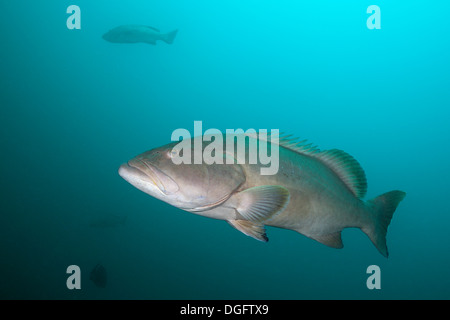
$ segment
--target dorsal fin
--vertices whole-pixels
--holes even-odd
[[[278,141],[277,145],[284,147],[293,151],[301,153],[307,155],[311,155],[320,152],[317,146],[316,146],[311,143],[307,143],[309,140],[300,140],[300,138],[292,137],[292,135],[283,133],[273,134],[270,131],[264,139],[260,134],[248,134],[246,135],[254,138],[259,139],[273,143],[275,137]]]
[[[314,154],[320,151],[317,146],[313,145],[312,143],[308,143],[308,140],[304,139],[305,140],[300,140],[300,138],[294,137],[291,136],[293,135],[280,135],[279,138],[279,145],[287,148],[291,150],[305,154],[310,155]]]
[[[365,195],[367,190],[367,183],[364,171],[358,162],[351,156],[342,150],[334,149],[326,150],[315,154],[314,156],[324,163],[337,174],[355,196],[362,199]]]
[[[307,143],[307,140],[302,140],[283,133],[275,134],[268,133],[266,139],[265,139],[259,135],[248,135],[260,139],[274,143],[273,138],[278,138],[278,145],[299,153],[316,158],[332,170],[344,183],[355,196],[359,198],[363,198],[367,191],[367,183],[364,171],[358,162],[352,156],[341,150],[335,149],[322,151],[316,146],[310,143]]]

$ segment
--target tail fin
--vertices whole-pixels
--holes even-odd
[[[373,220],[372,224],[362,229],[369,237],[375,246],[383,256],[388,257],[388,251],[386,243],[386,239],[387,229],[391,221],[393,214],[399,204],[407,194],[405,192],[396,190],[388,192],[379,196],[374,199],[367,201],[367,205],[372,208]]]
[[[172,44],[177,34],[178,30],[179,29],[175,30],[164,35],[163,39],[162,40],[167,43],[170,44]]]

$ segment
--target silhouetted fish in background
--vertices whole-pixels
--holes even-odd
[[[150,44],[155,45],[157,40],[161,40],[169,44],[172,44],[177,33],[178,29],[168,33],[162,33],[157,29],[149,26],[137,25],[124,25],[115,28],[109,31],[102,36],[103,39],[109,42],[116,43],[146,43]]]
[[[107,283],[107,273],[105,267],[104,268],[101,264],[97,264],[91,272],[90,275],[90,280],[92,280],[97,287],[105,288]]]

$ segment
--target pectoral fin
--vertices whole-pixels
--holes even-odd
[[[284,209],[289,202],[290,194],[288,190],[281,186],[268,185],[266,186],[261,186],[250,188],[240,192],[234,196],[235,208],[243,220],[247,220],[260,223],[265,221],[273,217]]]
[[[266,242],[268,241],[268,238],[265,232],[265,229],[263,224],[261,223],[257,223],[245,220],[229,220],[228,222],[235,228],[243,233],[248,236],[253,237],[253,238],[261,241]]]
[[[228,221],[232,226],[243,233],[256,239],[264,242],[268,241],[264,226],[264,222],[272,218],[284,209],[289,202],[290,195],[288,190],[281,186],[276,186],[269,185],[265,186],[260,186],[247,189],[232,196],[230,203],[236,211],[237,219]]]

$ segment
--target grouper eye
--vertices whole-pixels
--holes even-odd
[[[178,154],[178,150],[174,149],[170,150],[167,153],[167,155],[169,158],[173,158],[177,156]]]
[[[168,158],[173,158],[171,159],[178,157],[182,157],[183,155],[183,149],[179,150],[181,149],[174,148],[170,150],[167,153]]]

